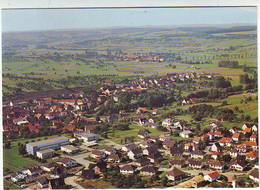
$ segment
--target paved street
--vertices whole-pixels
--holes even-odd
[[[85,189],[83,187],[79,185],[76,181],[77,181],[78,176],[72,176],[65,178],[65,184],[73,186],[72,187],[72,189]]]

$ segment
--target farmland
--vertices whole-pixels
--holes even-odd
[[[229,77],[234,85],[239,84],[239,75],[244,73],[242,68],[225,68],[217,66],[220,60],[234,60],[238,61],[240,66],[244,65],[255,68],[256,66],[256,41],[255,28],[249,25],[244,31],[236,33],[231,26],[232,32],[219,32],[229,30],[225,28],[210,27],[194,28],[149,28],[107,29],[103,31],[83,31],[45,32],[43,36],[41,32],[29,33],[4,33],[3,40],[4,47],[3,58],[3,89],[5,95],[9,95],[19,92],[25,92],[58,89],[66,87],[78,87],[91,76],[95,75],[128,77],[129,76],[140,76],[163,75],[174,72],[212,72]],[[148,54],[154,52],[161,52],[170,54],[172,57],[160,62],[115,59],[114,57],[121,54]],[[69,77],[75,77],[80,76],[84,80],[66,84],[62,82]],[[188,63],[197,61],[203,63],[192,65]],[[49,36],[51,36],[55,42],[49,40]],[[205,64],[202,62],[210,62]]]

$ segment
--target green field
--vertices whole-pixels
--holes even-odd
[[[144,129],[145,129],[145,127],[139,125],[133,124],[128,127],[131,129],[127,130],[116,130],[110,129],[109,134],[108,132],[108,137],[113,141],[116,143],[121,144],[121,140],[122,140],[126,137],[135,137],[135,139],[141,139],[138,136],[138,134],[139,130]],[[164,132],[157,130],[159,129],[146,128],[147,129],[151,132],[150,135],[153,136],[158,136]]]
[[[4,189],[7,190],[13,190],[22,189],[20,187],[9,181],[5,180],[4,181]]]
[[[3,34],[4,44],[8,48],[8,42],[14,42],[19,41],[24,42],[25,47],[21,49],[13,46],[7,51],[16,56],[22,56],[26,58],[22,59],[15,59],[9,54],[3,56],[3,74],[9,74],[26,78],[20,79],[3,76],[3,90],[4,94],[11,94],[17,91],[17,87],[26,92],[40,90],[37,88],[30,88],[32,82],[40,82],[26,77],[36,77],[44,80],[47,84],[40,85],[42,90],[47,90],[68,87],[75,87],[82,86],[85,82],[75,82],[72,84],[62,84],[65,78],[72,76],[79,76],[88,78],[89,75],[117,75],[127,77],[141,75],[145,76],[154,75],[164,75],[171,72],[211,72],[231,78],[232,85],[239,85],[239,75],[244,73],[241,68],[222,68],[218,67],[218,62],[225,60],[234,60],[239,62],[239,65],[245,65],[256,68],[257,64],[256,49],[256,28],[248,26],[248,30],[235,32],[237,31],[219,33],[220,28],[216,28],[217,34],[209,27],[192,27],[185,30],[178,28],[157,28],[153,29],[141,28],[122,29],[114,29],[83,31],[74,32],[74,34],[63,32],[57,32],[51,31],[42,36],[37,33],[27,33]],[[144,53],[148,54],[152,52],[176,54],[181,57],[182,62],[178,61],[151,62],[111,60],[103,57],[108,54],[107,49],[112,50],[121,50],[126,54]],[[189,61],[210,61],[212,64],[185,64]],[[85,54],[89,51],[98,53],[99,57],[90,57]],[[81,43],[78,43],[78,39],[82,39]],[[61,58],[56,60],[58,54]],[[172,68],[173,64],[177,68]],[[92,43],[88,43],[90,39]],[[112,35],[116,32],[117,35]]]
[[[258,117],[258,100],[256,98],[256,93],[252,94],[253,93],[247,93],[240,95],[236,95],[230,96],[227,98],[227,102],[229,105],[223,107],[227,107],[233,109],[237,106],[239,109],[244,111],[244,114],[249,115],[252,117],[250,118],[254,118]],[[247,103],[241,103],[241,100],[247,97],[252,97],[252,101],[248,101]]]
[[[30,142],[33,140],[41,139],[42,140],[45,138],[43,137],[40,138],[25,139],[21,139],[13,140],[11,143],[11,148],[9,149],[4,148],[3,150],[4,174],[5,175],[9,173],[15,172],[28,167],[32,166],[36,164],[39,164],[39,162],[30,158],[26,157],[24,157],[18,153],[18,143],[25,143],[26,141]],[[52,137],[56,137],[54,136],[49,136],[48,138]]]

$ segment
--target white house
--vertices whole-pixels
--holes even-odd
[[[212,182],[220,178],[220,173],[218,171],[214,171],[214,172],[208,174],[204,176],[204,180],[207,181]]]
[[[257,126],[255,125],[252,126],[252,131],[257,132],[258,130]]]
[[[242,127],[242,130],[246,130],[244,129],[248,128],[246,124],[245,123]]]
[[[254,169],[250,172],[249,177],[249,178],[253,180],[254,182],[259,183],[259,170],[258,169]]]
[[[46,150],[41,150],[36,152],[36,156],[41,159],[45,159],[53,157],[54,153],[54,150],[52,149],[44,149]]]
[[[65,152],[69,154],[71,154],[75,153],[79,151],[79,148],[76,147],[72,145],[64,145],[66,146],[61,146],[61,151]]]
[[[183,128],[183,127],[180,122],[175,122],[173,126],[173,128],[179,128],[181,131]]]
[[[173,124],[172,119],[170,118],[166,118],[168,119],[163,120],[162,125],[163,127],[170,128]]]
[[[183,138],[190,138],[192,134],[193,133],[189,130],[185,130],[181,132],[180,131],[180,136]]]
[[[96,145],[98,140],[99,140],[99,135],[97,134],[91,133],[82,132],[78,133],[74,133],[74,136],[83,141],[84,143],[85,144],[90,146],[91,145]]]
[[[58,162],[57,163],[62,165],[67,168],[71,168],[72,167],[77,166],[78,163],[74,160],[69,158],[65,158],[60,161]]]
[[[133,166],[131,165],[125,165],[120,168],[120,173],[125,174],[123,175],[129,174],[133,174],[135,170]]]

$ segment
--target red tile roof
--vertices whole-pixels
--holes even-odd
[[[212,179],[216,179],[220,177],[220,173],[217,171],[215,171],[209,174],[207,175]]]
[[[232,137],[233,138],[239,138],[240,137],[240,133],[234,133]]]
[[[228,137],[224,137],[218,142],[223,143],[231,143],[232,141],[232,139]]]
[[[36,125],[30,124],[27,126],[30,132],[30,133],[34,133],[38,134],[40,132],[40,128],[41,128],[39,124],[34,124]]]
[[[247,153],[247,157],[252,158],[257,158],[258,156],[258,152],[254,151],[250,151],[252,152]]]
[[[251,133],[252,129],[253,128],[248,128],[248,127],[244,129],[243,132],[246,133]]]
[[[253,141],[246,141],[244,144],[247,146],[257,146],[257,143]]]

